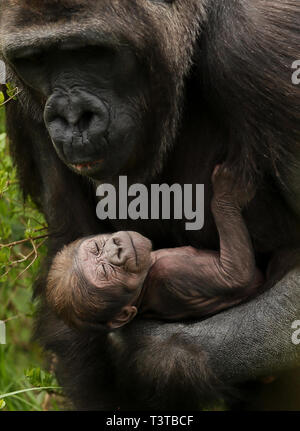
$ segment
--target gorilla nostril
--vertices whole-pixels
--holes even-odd
[[[117,255],[120,260],[122,254],[123,248],[122,247],[118,247],[117,251]]]
[[[121,244],[121,240],[117,237],[113,237],[112,240],[114,245],[116,249],[116,254],[119,260],[120,258],[121,260],[123,250],[124,250],[123,246]]]
[[[78,121],[77,125],[79,130],[81,133],[85,131],[86,130],[88,130],[93,117],[94,117],[94,113],[92,112],[84,112]]]

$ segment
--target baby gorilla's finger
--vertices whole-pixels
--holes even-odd
[[[219,164],[215,166],[212,174],[211,180],[213,184],[214,184],[220,171],[222,165]]]
[[[212,177],[212,182],[214,195],[214,199],[218,201],[230,202],[237,206],[241,208],[243,207],[253,199],[255,195],[255,189],[252,184],[249,183],[246,187],[242,187],[240,183],[237,183],[235,178],[233,174],[230,169],[224,165],[216,165],[213,172]]]
[[[223,164],[224,165],[216,165],[213,172],[212,177],[212,182],[214,194],[222,196],[222,195],[231,194],[236,187],[235,180],[230,170]]]

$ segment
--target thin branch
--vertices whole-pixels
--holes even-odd
[[[0,107],[4,106],[5,105],[10,101],[14,99],[19,93],[20,95],[21,90],[20,90],[16,87],[15,89],[17,90],[15,94],[11,96],[6,100],[2,103],[1,102]]]
[[[23,244],[27,242],[35,241],[41,239],[47,238],[50,235],[48,234],[44,234],[46,235],[42,235],[35,237],[31,237],[21,240],[13,242],[6,244],[1,244],[0,242],[0,249],[3,248],[9,248],[13,247],[17,245]]]
[[[43,245],[46,240],[43,241],[43,242],[38,245],[38,247],[37,248],[32,240],[31,243],[34,249],[33,252],[34,254],[34,258],[32,260],[24,270],[16,277],[15,281],[19,279],[34,263],[37,260],[38,256],[37,249],[41,246]]]
[[[10,268],[3,274],[0,277],[1,278],[5,277],[11,270],[11,269],[17,265],[26,261],[32,256],[34,255],[34,257],[30,263],[27,266],[17,277],[14,281],[18,280],[34,263],[37,259],[38,258],[38,254],[37,250],[44,244],[48,235],[46,235],[42,237],[46,238],[41,242],[37,246],[31,238],[31,242],[33,249],[29,254],[25,256],[21,259],[11,262],[10,262],[8,266]]]
[[[4,394],[0,394],[0,399],[2,399],[13,396],[15,395],[33,391],[52,390],[57,390],[61,389],[61,387],[55,386],[50,386],[46,387],[38,387],[26,389],[16,391]]]
[[[30,258],[35,252],[35,248],[33,246],[33,250],[27,255],[23,255],[22,253],[17,253],[23,258],[18,260],[10,262],[9,266],[14,266],[18,264],[22,263]],[[44,244],[45,240],[44,241],[39,244],[38,243],[37,249],[42,245]]]
[[[4,320],[1,320],[5,323],[7,323],[13,320],[19,319],[20,318],[26,316],[26,314],[18,314],[20,315],[16,315],[8,318]]]

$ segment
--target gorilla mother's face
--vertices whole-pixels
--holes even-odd
[[[1,0],[0,15],[0,53],[7,63],[11,80],[23,90],[18,99],[27,115],[44,124],[59,158],[72,170],[97,180],[105,180],[120,174],[143,176],[158,171],[164,154],[175,138],[183,92],[183,82],[190,68],[192,53],[186,46],[192,46],[197,37],[199,9],[204,16],[202,1],[196,0],[33,0]]]
[[[126,47],[121,48],[96,46],[98,47],[84,47],[75,51],[69,50],[53,50],[29,59],[21,59],[16,62],[18,70],[24,79],[30,86],[46,96],[46,102],[44,110],[44,120],[56,151],[63,162],[72,169],[82,174],[99,179],[106,178],[115,174],[131,160],[138,145],[139,141],[143,139],[143,131],[139,125],[147,123],[142,110],[141,102],[146,91],[146,86],[144,76],[136,58],[132,51]]]

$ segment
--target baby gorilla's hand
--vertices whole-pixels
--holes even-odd
[[[213,172],[212,177],[212,182],[214,194],[214,201],[219,201],[225,203],[231,203],[240,208],[242,208],[254,198],[255,194],[255,190],[252,185],[248,184],[246,188],[242,188],[240,184],[235,179],[229,169],[222,165],[216,165]]]

